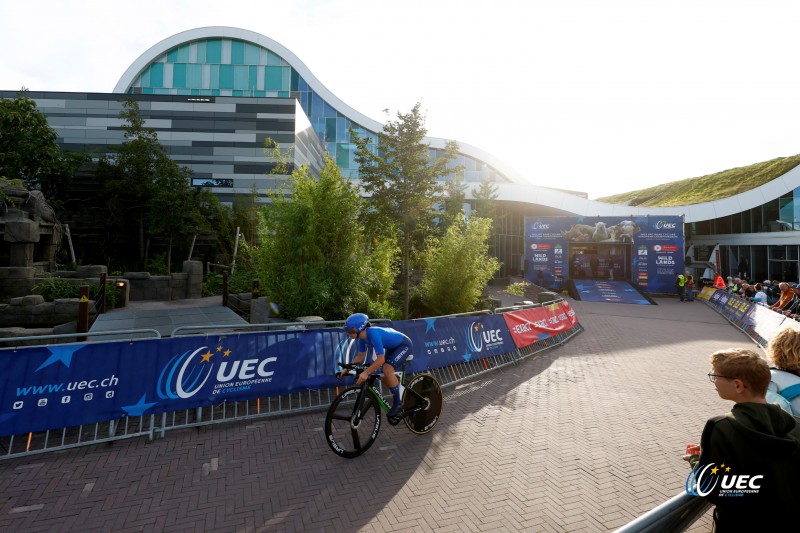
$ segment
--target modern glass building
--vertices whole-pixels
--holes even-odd
[[[193,185],[207,187],[224,202],[257,189],[260,193],[277,187],[287,177],[270,173],[276,162],[264,149],[264,141],[270,137],[286,152],[292,151],[294,165],[308,163],[313,170],[319,169],[326,150],[347,177],[359,180],[350,130],[371,140],[373,149],[383,125],[350,107],[329,91],[289,49],[261,34],[232,27],[205,27],[182,32],[155,44],[126,69],[112,93],[76,93],[28,92],[48,118],[63,147],[98,154],[109,153],[124,140],[119,110],[125,97],[138,100],[146,126],[154,129],[174,160],[193,170]],[[686,244],[693,246],[698,258],[719,243],[722,272],[735,273],[744,258],[750,265],[749,277],[779,278],[797,282],[800,253],[800,205],[797,200],[800,172],[792,171],[755,190],[715,202],[667,208],[646,208],[607,204],[590,200],[584,195],[533,185],[538,176],[525,176],[490,154],[460,142],[457,164],[464,165],[468,201],[474,185],[485,180],[495,182],[502,216],[496,225],[494,252],[504,264],[500,276],[519,275],[524,270],[525,216],[643,216],[680,215],[684,216]],[[447,144],[442,138],[426,137],[433,157]],[[1,91],[0,98],[15,98],[16,92]]]
[[[319,82],[305,65],[290,51],[272,39],[250,31],[227,27],[206,27],[180,33],[157,44],[137,59],[120,79],[113,92],[120,93],[223,97],[227,96],[244,97],[292,98],[297,100],[317,135],[346,177],[358,179],[358,167],[354,160],[355,146],[350,137],[351,128],[360,138],[368,138],[374,148],[382,124],[361,114],[340,100]],[[469,147],[461,153],[456,163],[465,167],[465,182],[478,182],[484,179],[492,179],[499,182],[513,182],[514,178],[492,167],[491,157]],[[444,147],[444,140],[430,138],[432,155]]]

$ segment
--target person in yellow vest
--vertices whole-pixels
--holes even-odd
[[[685,287],[686,279],[683,274],[677,274],[676,284],[677,292],[681,302],[685,302]]]

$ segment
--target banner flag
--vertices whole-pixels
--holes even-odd
[[[503,317],[516,346],[522,348],[538,341],[543,340],[570,329],[578,324],[578,317],[567,301],[561,301],[556,303],[542,307],[507,312],[503,313]]]

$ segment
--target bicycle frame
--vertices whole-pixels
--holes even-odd
[[[381,424],[381,408],[387,415],[387,422],[394,427],[402,421],[414,433],[421,435],[428,433],[434,426],[440,417],[443,400],[439,383],[435,377],[425,372],[408,377],[404,371],[398,377],[404,386],[398,415],[389,417],[387,411],[391,412],[389,405],[382,395],[383,389],[375,382],[381,377],[378,373],[363,377],[362,373],[368,368],[361,364],[338,364],[347,369],[349,375],[356,375],[361,384],[347,386],[333,400],[326,416],[324,428],[326,441],[333,451],[340,456],[348,459],[357,457],[364,453],[377,439]]]
[[[371,394],[384,412],[388,412],[391,408],[383,398],[374,384],[376,380],[380,378],[380,374],[372,374],[368,378],[362,385],[354,405],[351,421],[354,427],[357,427],[361,420],[363,411],[362,408],[365,397],[367,393]],[[407,375],[404,369],[401,373],[400,383],[404,386],[404,389],[413,395],[418,401],[418,405],[408,411],[404,410],[397,419],[398,422],[404,417],[415,413],[427,407],[427,400],[413,390],[405,388]],[[357,368],[355,372],[356,378],[364,370]],[[394,425],[396,422],[393,423],[390,418],[390,424]]]

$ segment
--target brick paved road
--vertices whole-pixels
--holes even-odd
[[[0,530],[19,532],[40,531],[214,531],[237,532],[288,531],[523,531],[591,532],[612,530],[682,491],[688,467],[679,459],[686,441],[697,441],[706,418],[728,409],[706,378],[708,353],[726,346],[755,346],[706,305],[663,299],[658,307],[578,302],[573,303],[586,330],[566,345],[447,392],[444,417],[432,435],[415,436],[402,427],[383,426],[378,442],[359,460],[342,460],[329,451],[322,437],[322,413],[172,432],[152,443],[139,439],[0,462]],[[691,531],[709,531],[708,514]]]

